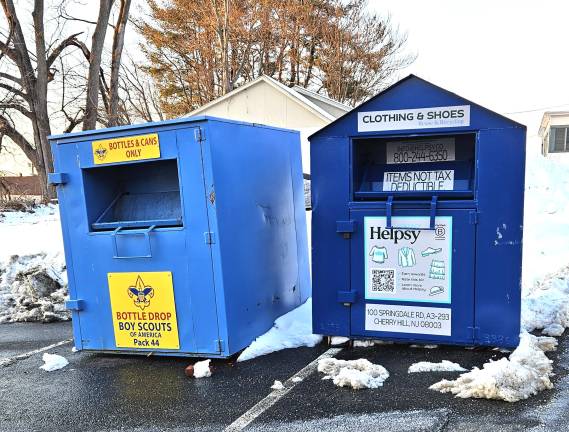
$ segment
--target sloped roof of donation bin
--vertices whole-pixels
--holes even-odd
[[[470,105],[470,125],[462,127],[451,127],[455,131],[488,128],[522,128],[526,130],[526,126],[469,100],[419,77],[415,75],[410,74],[361,104],[311,135],[309,139],[325,134],[335,136],[341,136],[361,134],[375,135],[379,132],[357,132],[357,117],[359,112],[366,111],[390,111],[437,107],[447,107],[461,105]],[[444,127],[420,129],[420,132],[439,131],[447,129]],[[408,133],[417,129],[397,129],[397,133]],[[385,134],[387,130],[380,133]]]

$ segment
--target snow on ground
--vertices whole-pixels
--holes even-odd
[[[503,358],[497,361],[491,361],[483,365],[482,370],[476,367],[471,371],[463,374],[456,380],[443,380],[434,384],[430,388],[444,393],[449,392],[461,398],[477,398],[496,399],[513,402],[525,399],[541,391],[553,387],[550,378],[553,374],[552,369],[552,361],[547,358],[544,351],[553,348],[556,344],[555,339],[547,337],[537,337],[525,332],[521,336],[520,344],[508,358]]]
[[[383,382],[389,377],[389,373],[383,366],[372,363],[366,359],[348,360],[341,360],[333,358],[326,358],[320,360],[318,364],[318,371],[323,373],[331,379],[336,386],[343,387],[350,387],[354,389],[373,388],[377,388],[383,386]]]
[[[443,360],[439,363],[436,363],[424,361],[418,362],[411,365],[408,369],[408,373],[427,372],[461,372],[467,370],[461,366],[457,363],[452,362],[447,360]]]
[[[67,295],[67,282],[60,225],[57,205],[38,206],[33,212],[4,212],[0,214],[0,322],[33,321],[41,321],[46,322],[69,319],[69,315],[63,306]]]
[[[312,300],[310,297],[304,304],[290,312],[282,316],[276,320],[273,327],[266,333],[256,339],[249,347],[244,350],[238,358],[238,361],[243,361],[284,349],[300,347],[304,346],[308,347],[312,347],[318,344],[322,340],[321,336],[312,334]]]
[[[274,390],[283,390],[284,388],[284,386],[282,382],[278,380],[275,380],[273,384],[270,388]]]
[[[65,357],[55,354],[44,353],[42,357],[44,364],[40,368],[47,372],[58,370],[63,368],[69,364],[68,360]]]
[[[209,359],[201,361],[195,363],[194,365],[193,374],[194,378],[199,378],[210,377],[212,374],[210,367],[210,363],[211,361],[212,360]]]

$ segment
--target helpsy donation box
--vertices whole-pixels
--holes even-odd
[[[310,137],[311,147],[312,201],[313,331],[318,334],[451,344],[513,347],[519,343],[525,153],[526,127],[412,75],[395,84]]]
[[[310,294],[306,226],[299,132],[204,117],[196,117],[165,122],[98,130],[50,137],[55,161],[55,173],[50,175],[50,183],[57,185],[68,275],[70,299],[66,306],[72,311],[75,347],[82,350],[226,357],[246,347],[257,337],[269,329],[276,318],[301,304]]]

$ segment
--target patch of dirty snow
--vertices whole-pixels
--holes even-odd
[[[260,356],[284,349],[302,347],[313,347],[322,341],[322,337],[312,333],[312,300],[310,297],[304,304],[277,319],[270,330],[253,341],[251,345],[242,352],[237,361],[245,361]]]
[[[275,380],[272,386],[271,385],[271,389],[276,390],[280,390],[284,389],[284,386],[282,382],[278,380]]]
[[[29,212],[0,212],[0,322],[37,321],[46,322],[69,319],[69,313],[65,310],[64,303],[67,297],[67,282],[58,209],[57,205],[43,205]]]
[[[350,387],[354,389],[373,388],[377,388],[382,386],[384,381],[389,377],[389,373],[383,366],[372,363],[366,359],[348,360],[341,360],[333,358],[326,358],[320,360],[318,364],[318,371],[331,378],[336,386],[343,387]]]
[[[333,346],[337,346],[342,345],[350,341],[350,338],[341,336],[332,336],[330,339],[330,345]]]
[[[67,297],[67,280],[65,268],[65,262],[62,254],[48,255],[44,253],[20,256],[14,254],[6,261],[0,263],[0,323],[34,321],[49,322],[70,319],[70,314],[65,308],[65,301]]]
[[[65,357],[55,354],[44,353],[42,357],[44,364],[39,368],[45,371],[49,372],[61,369],[68,365],[69,363]]]
[[[557,272],[547,276],[542,280],[537,282],[527,295],[522,298],[522,316],[521,320],[522,328],[529,332],[539,329],[542,329],[543,334],[551,336],[560,336],[563,332],[565,328],[569,326],[569,266],[567,266]]]
[[[449,392],[460,398],[482,398],[503,400],[509,402],[515,402],[532,396],[543,390],[553,388],[550,378],[553,374],[552,369],[552,361],[545,355],[544,350],[551,350],[555,348],[557,341],[553,338],[536,337],[524,331],[521,336],[519,345],[508,358],[503,358],[497,361],[491,361],[483,365],[482,369],[475,367],[469,372],[462,374],[455,380],[443,380],[432,385],[430,389],[445,393]]]
[[[446,360],[442,360],[440,363],[436,363],[424,361],[418,362],[411,365],[408,369],[408,373],[427,372],[458,372],[467,371],[460,364],[456,363]]]
[[[210,365],[211,359],[201,361],[197,362],[193,365],[193,374],[194,378],[199,378],[210,377],[212,374],[210,367]]]
[[[296,376],[298,377],[293,377],[292,380],[292,382],[299,383],[297,382],[302,382],[303,380],[303,378]]]

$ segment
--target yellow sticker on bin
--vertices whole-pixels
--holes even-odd
[[[93,161],[96,165],[120,162],[160,158],[160,149],[158,133],[144,135],[120,137],[92,142]]]
[[[172,276],[172,272],[122,272],[120,273],[108,273],[108,280],[110,295],[115,342],[117,348],[136,348],[148,350],[165,349],[179,349],[179,339]]]

